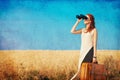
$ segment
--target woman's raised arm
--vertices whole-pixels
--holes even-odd
[[[78,34],[82,33],[82,29],[76,30],[76,28],[82,19],[78,19],[74,25],[73,26],[71,30],[71,33],[76,34]]]

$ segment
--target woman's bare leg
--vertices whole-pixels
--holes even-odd
[[[80,73],[80,70],[78,71],[77,72],[70,80],[75,80],[79,77]]]
[[[78,66],[78,70],[77,73],[69,80],[74,80],[79,77],[80,73],[80,69],[82,61],[80,61]]]

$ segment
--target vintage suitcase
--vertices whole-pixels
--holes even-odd
[[[82,63],[81,68],[80,76],[80,80],[106,80],[107,78],[107,72],[105,66],[101,64],[87,63]]]

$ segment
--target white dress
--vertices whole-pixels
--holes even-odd
[[[94,49],[93,51],[94,47],[93,49],[93,38],[94,28],[92,31],[88,32],[85,33],[85,28],[82,29],[81,40],[81,44],[80,57],[79,61],[78,70],[80,70],[81,64],[84,62],[92,62],[93,56]]]
[[[94,28],[92,31],[85,33],[85,28],[82,29],[81,40],[81,46],[80,55],[79,62],[78,69],[77,73],[69,80],[72,80],[77,76],[79,75],[80,71],[81,64],[84,62],[88,62],[91,63],[93,58],[93,54],[94,50],[93,45],[93,40]]]

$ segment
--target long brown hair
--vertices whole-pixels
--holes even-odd
[[[90,28],[88,29],[88,33],[89,32],[95,28],[95,24],[94,17],[92,14],[86,14],[89,16],[91,23],[90,24]]]

